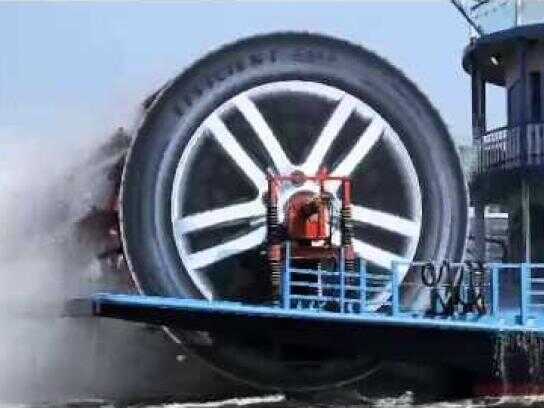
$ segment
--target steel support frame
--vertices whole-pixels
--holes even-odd
[[[521,161],[524,167],[528,164],[527,121],[528,117],[527,112],[528,105],[527,94],[528,96],[527,88],[528,84],[527,83],[527,41],[522,39],[518,42],[517,53],[517,61],[519,68],[519,77],[521,93],[519,103],[521,104],[520,109],[520,123],[515,125],[519,125],[520,129],[520,139]]]
[[[472,87],[472,115],[473,139],[476,145],[479,149],[477,156],[479,161],[483,157],[482,153],[483,145],[483,138],[487,128],[486,119],[486,84],[481,72],[478,68],[475,59],[472,63],[471,83]],[[475,242],[475,253],[478,260],[486,261],[486,237],[485,214],[485,200],[482,194],[474,194],[473,198],[474,212],[474,218],[473,223]],[[482,163],[478,162],[478,169],[480,173],[485,170]]]
[[[531,188],[530,184],[526,179],[522,179],[521,184],[521,191],[522,213],[522,230],[523,236],[524,258],[524,263],[531,263],[531,216],[530,212],[531,200]]]

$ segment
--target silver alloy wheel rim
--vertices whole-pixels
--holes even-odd
[[[266,236],[265,216],[266,210],[262,197],[267,188],[265,170],[268,166],[283,174],[289,174],[296,170],[309,174],[316,173],[338,137],[353,114],[368,124],[357,137],[350,149],[331,171],[332,175],[353,176],[357,173],[357,167],[362,164],[378,143],[383,143],[399,168],[400,185],[405,186],[403,201],[408,214],[399,215],[368,207],[361,203],[353,202],[353,219],[355,224],[367,225],[397,236],[404,240],[403,249],[400,253],[394,253],[377,245],[370,244],[355,233],[354,246],[357,253],[370,264],[390,270],[392,261],[413,261],[419,242],[422,222],[422,205],[421,190],[416,170],[407,150],[398,135],[382,116],[361,100],[339,89],[321,83],[304,81],[281,81],[266,84],[247,90],[225,102],[208,116],[190,138],[182,154],[176,170],[171,199],[171,217],[177,250],[189,277],[204,297],[212,300],[215,296],[213,284],[205,272],[209,266],[226,259],[238,256],[263,244]],[[186,188],[191,166],[198,161],[198,156],[206,154],[202,148],[204,141],[211,139],[256,189],[256,195],[247,201],[189,213],[185,212],[185,200],[191,197]],[[301,96],[315,98],[334,105],[332,110],[309,153],[301,163],[294,164],[279,141],[271,125],[260,110],[256,102],[276,95],[281,95],[296,98]],[[229,129],[223,118],[232,111],[236,111],[243,116],[261,143],[270,159],[270,163],[257,163],[237,140],[236,131]],[[193,251],[189,239],[189,234],[237,224],[244,225],[245,231],[235,238],[204,249]],[[286,200],[298,191],[306,190],[314,191],[315,187],[307,183],[298,187],[286,185],[282,188],[281,197]],[[338,185],[329,187],[330,193],[338,193]],[[401,279],[406,274],[407,268],[401,268]]]

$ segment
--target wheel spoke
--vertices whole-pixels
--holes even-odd
[[[332,144],[339,134],[344,125],[355,108],[356,100],[351,95],[346,95],[339,103],[326,124],[313,147],[305,162],[302,166],[302,171],[308,174],[316,174],[319,169],[322,165],[324,159]]]
[[[370,262],[386,269],[391,270],[393,261],[400,262],[404,262],[407,260],[402,257],[391,252],[385,250],[364,242],[358,239],[353,239],[353,247],[356,253],[362,258]]]
[[[362,206],[352,205],[352,217],[354,221],[375,226],[388,231],[394,232],[407,237],[418,238],[420,231],[420,223],[409,219],[381,211],[367,208]]]
[[[363,258],[367,261],[384,268],[390,270],[392,266],[392,261],[401,262],[406,261],[406,259],[393,253],[364,242],[357,238],[353,238],[352,241],[353,248],[359,257]],[[332,237],[332,242],[336,245],[340,245],[341,235],[339,230],[334,230]]]
[[[187,267],[193,269],[197,269],[205,267],[224,259],[244,252],[261,244],[265,240],[266,234],[266,227],[263,226],[243,236],[204,250],[188,255]]]
[[[288,174],[293,170],[293,165],[287,157],[284,151],[265,119],[252,100],[245,95],[241,95],[234,100],[237,107],[251,126],[264,146],[273,162],[276,169],[280,174]]]
[[[176,232],[182,234],[190,233],[191,232],[219,226],[230,223],[239,223],[243,221],[248,221],[253,218],[264,217],[266,214],[265,208],[260,199],[240,204],[236,204],[222,208],[205,211],[198,213],[189,215],[176,220]]]
[[[248,155],[235,138],[220,118],[216,114],[212,114],[207,120],[206,123],[207,128],[212,132],[215,138],[225,151],[244,173],[253,183],[260,192],[266,185],[266,177],[262,171]]]
[[[336,167],[332,172],[332,176],[349,176],[354,171],[357,166],[365,157],[368,153],[375,145],[382,135],[385,129],[385,125],[382,119],[375,117],[360,136],[355,145],[341,162]]]

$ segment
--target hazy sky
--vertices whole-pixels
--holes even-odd
[[[359,43],[385,57],[402,70],[427,94],[443,116],[456,140],[468,141],[470,136],[470,80],[460,67],[462,51],[468,40],[468,27],[448,1],[315,2],[216,2],[80,3],[0,3],[0,138],[20,138],[53,137],[91,137],[126,124],[143,97],[199,57],[225,43],[247,35],[280,30],[300,30],[325,33]],[[494,117],[500,123],[504,104],[502,91],[493,93],[489,102],[499,114]]]

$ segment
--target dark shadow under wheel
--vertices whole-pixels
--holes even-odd
[[[335,175],[351,176],[353,185],[354,248],[376,271],[387,272],[392,261],[400,259],[460,259],[464,250],[467,216],[466,191],[458,156],[443,122],[424,96],[401,73],[374,54],[346,42],[317,35],[288,33],[261,36],[239,41],[205,57],[170,83],[155,99],[133,142],[125,167],[122,189],[122,231],[126,256],[138,286],[145,294],[258,301],[270,291],[265,251],[265,208],[262,197],[266,190],[265,173],[269,167],[284,175],[299,170],[311,175],[324,165]],[[239,337],[236,333],[211,336],[211,346],[173,329],[201,357],[226,372],[263,386],[297,389],[331,385],[364,375],[376,365],[371,345],[361,339],[362,350],[332,351],[324,343],[308,347],[270,333]],[[280,195],[285,199],[312,186],[286,186]],[[415,301],[420,294],[408,292],[406,301]],[[404,271],[406,279],[411,279],[411,271]],[[329,191],[336,197],[337,187]]]

